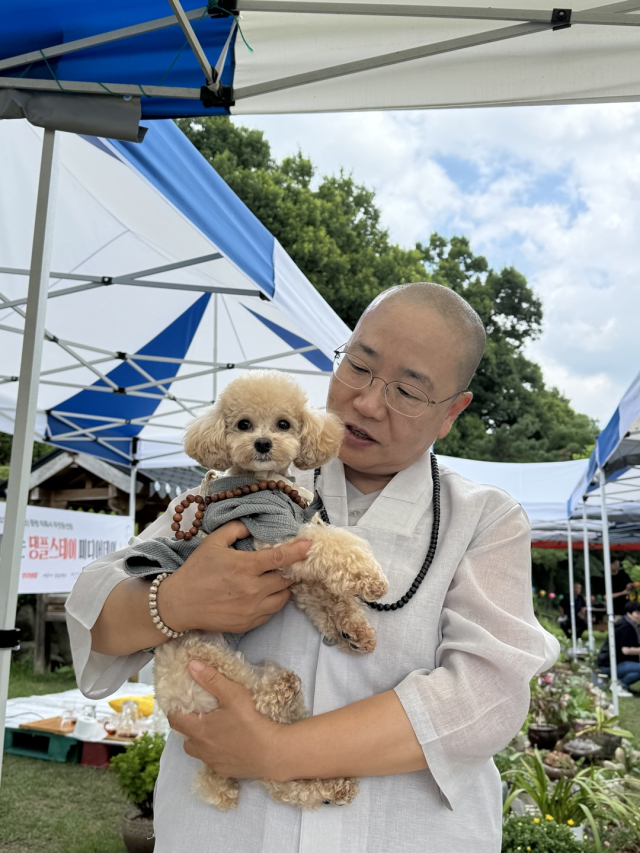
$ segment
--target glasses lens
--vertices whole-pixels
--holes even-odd
[[[341,351],[336,353],[334,360],[333,371],[337,378],[345,384],[350,387],[358,389],[366,387],[371,384],[372,375],[370,370],[366,363],[350,353]]]
[[[416,417],[423,413],[429,406],[429,399],[418,389],[413,386],[402,383],[395,382],[388,385],[386,391],[386,397],[389,407],[402,414],[411,417]]]

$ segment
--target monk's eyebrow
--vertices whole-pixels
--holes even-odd
[[[428,376],[424,374],[418,372],[410,368],[401,368],[401,372],[405,375],[413,379],[417,380],[423,384],[432,392],[434,387],[432,382]]]
[[[431,392],[434,388],[433,383],[427,375],[419,372],[411,368],[403,367],[400,372],[409,378],[410,378],[418,381],[425,385]],[[380,354],[371,347],[361,341],[355,341],[353,347],[358,349],[363,353],[372,357],[376,357]]]

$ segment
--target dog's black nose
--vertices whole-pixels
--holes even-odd
[[[261,454],[268,453],[271,449],[273,445],[271,440],[266,438],[259,438],[254,442],[254,446],[257,452]]]

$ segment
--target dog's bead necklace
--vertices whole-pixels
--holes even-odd
[[[228,491],[221,491],[215,494],[206,496],[189,494],[180,502],[174,508],[173,522],[171,526],[177,540],[189,540],[198,533],[204,514],[203,508],[212,503],[242,496],[267,490],[275,491],[277,489],[284,493],[295,503],[303,509],[307,509],[307,503],[290,484],[282,480],[261,480],[248,485],[238,487]],[[182,513],[193,503],[197,503],[199,507],[196,512],[192,527],[186,532],[181,530]]]
[[[415,579],[407,592],[394,603],[364,602],[371,608],[380,611],[394,611],[401,608],[410,601],[419,588],[435,556],[439,532],[440,514],[440,485],[439,470],[436,457],[432,452],[431,457],[431,466],[433,485],[433,524],[429,547],[422,566]],[[314,499],[314,508],[318,506],[318,511],[322,519],[326,524],[331,524],[322,500],[316,490],[316,495]],[[314,491],[316,480],[320,473],[320,468],[316,468],[314,474]]]

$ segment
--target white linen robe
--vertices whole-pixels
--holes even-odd
[[[363,779],[356,801],[345,807],[325,806],[313,813],[273,802],[261,786],[244,780],[238,809],[222,814],[190,793],[199,762],[184,753],[181,739],[170,734],[162,759],[155,799],[156,853],[443,853],[499,853],[501,844],[501,790],[499,774],[491,758],[519,731],[528,711],[530,678],[553,665],[559,653],[559,643],[538,624],[532,608],[529,523],[521,507],[503,491],[471,482],[441,466],[441,521],[436,557],[416,596],[402,610],[368,613],[377,631],[377,648],[369,655],[350,654],[325,644],[316,629],[291,602],[264,625],[244,635],[238,646],[251,662],[269,658],[301,675],[307,707],[316,715],[390,689],[396,691],[424,751],[428,770]],[[428,454],[392,479],[352,529],[369,541],[389,580],[390,591],[383,601],[395,602],[409,589],[425,557],[432,526],[432,480]],[[151,658],[146,650],[118,659],[90,651],[90,631],[110,591],[125,577],[118,552],[92,564],[82,572],[67,603],[68,621],[80,689],[90,699],[108,695]],[[347,501],[343,464],[334,459],[323,468],[319,487],[332,524],[347,526]],[[139,537],[170,535],[172,508]],[[308,471],[301,484],[312,488],[312,474]]]

